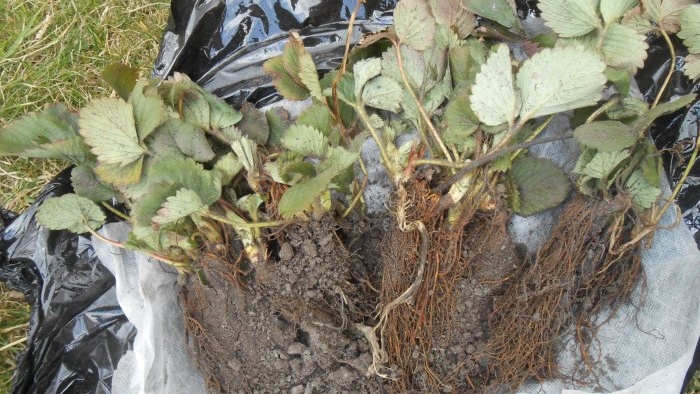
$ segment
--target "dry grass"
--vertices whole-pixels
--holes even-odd
[[[163,28],[167,21],[170,3],[145,0],[2,0],[0,4],[0,65],[0,128],[25,113],[39,109],[48,103],[59,101],[77,109],[93,98],[112,94],[109,86],[101,80],[101,71],[106,65],[116,62],[125,63],[142,70],[142,75],[147,76],[157,52]],[[63,167],[63,163],[12,158],[0,158],[0,207],[20,212],[33,202],[41,188]],[[28,308],[17,295],[0,286],[0,393],[8,392],[14,367],[14,356],[21,350],[28,317]]]

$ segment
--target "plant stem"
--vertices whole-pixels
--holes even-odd
[[[676,199],[682,188],[685,181],[688,177],[697,158],[700,147],[700,141],[696,140],[694,149],[683,173],[681,177],[677,182],[671,195],[666,202],[662,208],[656,216],[653,221],[654,225],[659,222],[661,218],[670,207],[671,205]]]
[[[545,137],[538,139],[524,142],[507,147],[486,155],[469,163],[440,185],[433,190],[437,193],[444,193],[450,186],[475,169],[496,159],[508,153],[540,144],[559,141],[574,137],[572,131],[564,134],[555,136]]]
[[[112,213],[116,216],[126,221],[130,220],[129,216],[126,215],[112,206],[106,202],[102,201],[101,204],[103,207]]]
[[[392,176],[392,181],[396,182],[397,178],[391,161],[384,147],[383,142],[378,133],[376,129],[372,126],[368,116],[362,104],[355,104],[354,107],[358,115],[361,119],[370,132],[378,147],[380,151],[380,155],[383,163],[386,169]]]
[[[541,123],[528,137],[525,142],[528,142],[533,140],[542,133],[551,122],[554,117],[554,115],[550,115]],[[522,152],[522,149],[516,151],[515,152],[510,159],[513,160]]]
[[[235,228],[257,229],[280,226],[285,225],[290,223],[291,221],[287,220],[264,222],[258,222],[250,223],[242,221],[237,221],[231,220],[226,217],[222,216],[210,212],[206,212],[201,215],[210,219],[218,221],[222,223],[230,225]]]
[[[172,266],[178,270],[181,273],[185,271],[187,266],[185,263],[173,261],[164,256],[150,252],[140,251],[138,252],[143,253],[150,257]],[[99,240],[112,246],[122,249],[126,249],[125,244],[112,240],[101,235],[88,227],[87,229],[89,233]]]
[[[671,57],[670,69],[660,89],[657,93],[657,95],[651,107],[652,109],[656,107],[661,99],[662,96],[668,85],[673,74],[675,73],[676,57],[675,49],[667,33],[662,29],[664,28],[659,28],[659,30],[669,48],[670,53]]]
[[[420,101],[409,84],[403,65],[402,55],[400,45],[396,42],[392,42],[397,52],[397,62],[405,88],[408,91],[415,102],[423,119],[427,126],[433,138],[440,148],[448,161],[455,162],[445,144],[422,105]]]
[[[585,123],[588,124],[592,123],[595,119],[597,119],[600,115],[613,106],[620,102],[620,96],[615,96],[603,105],[595,110],[586,120]]]
[[[436,159],[418,159],[413,161],[414,166],[425,165],[433,165],[445,167],[450,168],[459,169],[465,167],[470,164],[466,163],[457,163],[444,160]]]

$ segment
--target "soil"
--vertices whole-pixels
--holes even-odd
[[[462,270],[454,279],[454,294],[432,294],[450,305],[432,328],[430,349],[414,349],[411,364],[427,366],[412,371],[404,370],[392,359],[383,367],[389,378],[383,378],[368,372],[373,360],[370,343],[364,333],[375,325],[387,255],[384,250],[396,224],[390,219],[375,220],[361,219],[338,223],[325,219],[289,226],[272,238],[270,261],[250,273],[238,266],[235,278],[225,272],[235,271],[227,255],[240,256],[240,245],[233,244],[222,254],[223,245],[213,245],[200,263],[207,280],[192,274],[183,290],[182,302],[185,307],[191,354],[205,377],[209,392],[236,393],[354,393],[411,392],[474,392],[489,380],[488,363],[484,350],[488,340],[488,318],[495,294],[501,291],[503,281],[519,258],[506,236],[484,239],[484,234],[473,231],[461,240],[461,250],[466,261],[478,260],[485,263]],[[396,382],[409,382],[409,388]]]

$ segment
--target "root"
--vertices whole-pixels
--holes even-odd
[[[508,288],[503,296],[496,298],[489,324],[491,335],[487,349],[500,383],[515,389],[531,377],[541,381],[565,375],[557,367],[557,355],[564,337],[573,328],[579,351],[585,365],[585,371],[577,371],[587,380],[595,379],[592,366],[596,360],[589,352],[600,324],[595,324],[593,319],[606,308],[611,308],[613,314],[616,306],[627,299],[636,285],[642,271],[638,247],[617,255],[611,251],[611,247],[625,242],[632,238],[633,214],[629,204],[622,196],[606,202],[579,196],[568,204],[550,238],[507,284]]]

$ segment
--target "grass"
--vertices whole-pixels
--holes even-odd
[[[0,128],[23,114],[42,108],[47,103],[61,101],[73,108],[79,108],[95,97],[111,95],[112,90],[101,78],[101,71],[106,65],[117,62],[125,63],[142,70],[142,75],[147,76],[154,60],[169,11],[169,3],[146,0],[1,0],[0,5],[0,109]],[[0,158],[0,207],[20,212],[33,202],[43,186],[62,168],[62,164],[54,161]],[[19,294],[11,292],[0,284],[0,394],[10,390],[15,355],[22,349],[26,331],[29,310]]]
[[[47,103],[61,101],[74,108],[80,107],[93,98],[112,94],[111,90],[101,79],[100,74],[105,65],[115,62],[122,62],[141,69],[146,76],[155,58],[162,31],[167,19],[169,3],[143,0],[1,0],[0,5],[0,68],[0,127],[23,114],[39,109]],[[0,158],[0,207],[20,212],[33,202],[41,188],[62,168],[59,162]],[[14,358],[22,349],[26,334],[29,308],[23,301],[21,295],[10,291],[0,284],[0,394],[9,391],[14,370]],[[700,394],[700,373],[697,373],[686,393]]]

